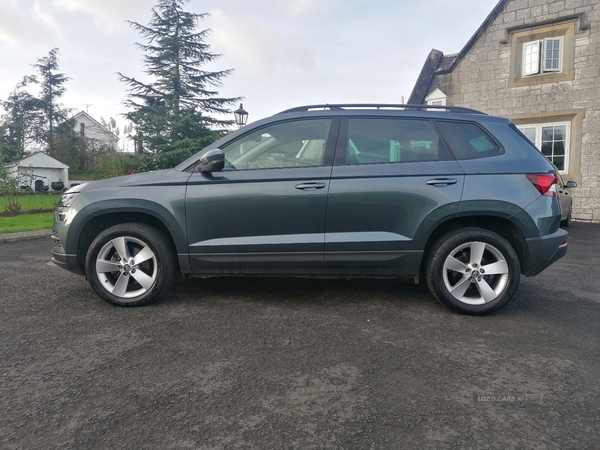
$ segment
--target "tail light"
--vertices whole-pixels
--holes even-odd
[[[558,197],[556,186],[559,180],[556,174],[527,174],[526,176],[527,178],[539,192],[543,195],[554,197]]]

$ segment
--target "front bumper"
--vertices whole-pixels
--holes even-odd
[[[556,232],[537,238],[533,238],[527,239],[528,252],[529,256],[529,262],[527,267],[523,274],[526,276],[534,276],[540,273],[552,264],[561,258],[566,255],[568,246],[567,242],[568,232],[559,228]]]
[[[58,266],[71,272],[80,275],[86,275],[81,268],[77,263],[77,255],[73,254],[66,254],[59,238],[55,232],[51,237],[55,241],[53,249],[51,251],[51,261]]]

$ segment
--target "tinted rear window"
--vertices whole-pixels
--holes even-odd
[[[368,118],[349,118],[348,123],[348,136],[346,144],[345,164],[403,163],[408,162],[433,161],[448,159],[437,133],[429,120]]]
[[[503,151],[487,133],[482,128],[475,124],[460,122],[437,122],[437,125],[450,148],[456,159],[472,159],[484,157],[494,156],[502,153]]]

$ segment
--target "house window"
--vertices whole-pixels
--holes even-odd
[[[559,122],[557,123],[522,125],[518,126],[519,130],[559,169],[561,173],[568,173],[569,154],[570,126],[570,122]]]
[[[530,76],[545,73],[558,72],[562,72],[563,36],[553,37],[523,43],[523,55],[522,72],[523,76]]]
[[[538,25],[532,24],[526,24],[507,28],[510,38],[510,64],[509,87],[531,86],[547,83],[551,83],[575,80],[575,40],[576,32],[584,31],[581,27],[579,17],[570,16],[567,20]],[[508,40],[502,42],[508,44]]]

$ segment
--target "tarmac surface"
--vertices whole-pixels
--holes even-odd
[[[424,286],[415,286],[411,280],[337,280],[270,278],[222,278],[179,280],[165,300],[143,308],[119,308],[105,303],[94,294],[84,278],[69,273],[49,263],[51,239],[42,239],[0,244],[0,449],[305,449],[320,448],[343,449],[600,449],[600,225],[574,223],[570,230],[568,255],[535,278],[523,278],[515,298],[502,310],[485,318],[456,315],[437,303]]]

